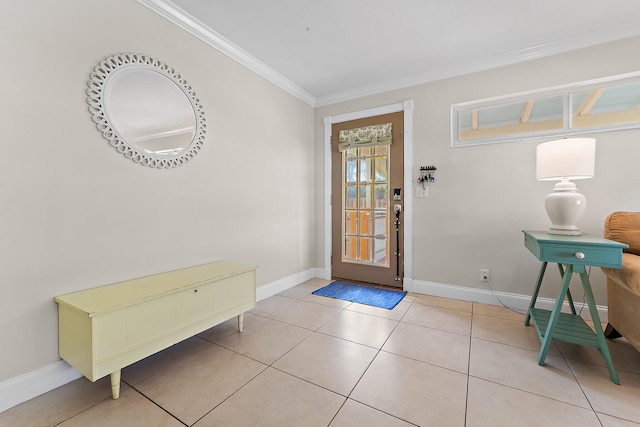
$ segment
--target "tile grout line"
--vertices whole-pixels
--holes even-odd
[[[343,338],[327,334],[318,330],[341,314],[347,311],[390,320],[395,320],[388,317],[378,315],[354,310],[349,310],[353,303],[351,303],[343,307],[337,307],[330,305],[307,300],[302,297],[286,297],[295,300],[265,316],[257,315],[263,319],[267,319],[295,326],[303,329],[307,329],[312,332],[292,348],[270,364],[255,377],[262,374],[270,367],[278,371],[338,395],[346,398],[342,403],[330,422],[333,422],[348,400],[352,400],[353,402],[357,402],[376,411],[383,413],[396,419],[402,419],[387,413],[379,409],[353,399],[351,396],[353,392],[380,353],[384,351],[382,349],[389,340],[391,336],[397,329],[399,325],[406,316],[409,310],[416,304],[425,305],[418,302],[416,298],[413,298],[409,305],[397,322],[391,331],[389,335],[385,340],[380,347],[372,347]],[[376,353],[367,367],[346,396],[302,378],[272,366],[307,340],[316,333],[334,338],[340,340],[376,349]],[[295,324],[286,322],[268,317],[274,313],[277,312],[294,303],[295,301],[306,302],[329,307],[338,308],[339,310],[336,314],[315,329],[308,329]],[[475,314],[485,317],[490,317],[502,320],[510,320],[514,322],[520,323],[519,321],[489,314],[477,313],[475,304],[473,302],[471,312],[471,321],[469,339],[469,348],[467,368],[467,382],[465,408],[465,425],[467,424],[469,397],[469,390],[470,376],[471,348],[473,337],[473,318]],[[583,407],[546,396],[519,389],[519,388],[506,385],[474,376],[476,378],[503,386],[528,393],[563,404],[573,406],[582,409],[589,409]],[[596,417],[601,425],[602,423],[598,415],[577,378],[573,369],[569,366],[574,379],[581,389],[590,407],[591,411]],[[246,386],[249,382],[253,381],[254,377],[219,404],[221,404],[236,393]],[[527,350],[534,351],[534,350],[495,341],[496,344],[506,345]],[[567,357],[564,352],[560,349],[560,355],[565,363],[569,365]],[[416,359],[410,358],[406,359],[414,360],[419,362],[426,363]],[[426,306],[435,306],[432,304],[426,304]],[[386,351],[384,353],[395,354],[391,352]],[[415,325],[422,327],[429,328],[422,325]],[[405,323],[414,325],[413,323],[405,322]],[[489,342],[495,342],[488,340],[483,340]],[[431,365],[440,367],[440,366],[432,364]],[[432,329],[441,330],[436,328],[431,328]],[[397,355],[405,358],[405,356]],[[451,370],[455,372],[460,371]],[[476,339],[482,340],[481,338]],[[406,422],[410,421],[403,420]],[[205,341],[212,342],[207,340]]]
[[[295,301],[273,312],[261,317],[267,319],[309,330],[311,333],[301,341],[269,365],[255,377],[250,380],[247,384],[265,371],[270,367],[278,371],[333,393],[345,397],[345,400],[332,419],[335,419],[340,410],[345,404],[347,400],[352,400],[378,411],[386,414],[397,419],[402,419],[387,413],[377,408],[370,407],[370,406],[351,398],[352,393],[380,353],[384,351],[382,349],[388,341],[393,333],[405,317],[407,313],[417,300],[415,298],[409,305],[407,309],[400,318],[382,345],[378,348],[369,346],[339,337],[335,337],[331,335],[320,332],[319,329],[345,311],[353,311],[357,313],[389,320],[394,320],[386,317],[374,315],[376,314],[362,313],[348,309],[353,303],[353,302],[344,307],[337,313],[321,325],[315,329],[308,329],[295,324],[288,323],[280,320],[270,318],[268,316],[281,310],[294,303]],[[344,341],[376,349],[377,350],[376,354],[363,373],[347,395],[345,396],[332,390],[290,373],[273,366],[280,359],[306,341],[315,333],[317,333]],[[467,382],[465,408],[465,425],[466,425],[468,406],[469,389],[470,371],[471,348],[473,323],[474,307],[475,304],[472,304],[471,315],[471,321],[469,337],[469,354],[467,370]],[[514,387],[513,387],[480,378],[479,379],[491,382],[503,386],[526,392],[535,395],[579,408],[586,409],[576,405],[545,396],[534,393]],[[441,367],[441,366],[425,362],[412,358],[400,355],[390,352],[384,352],[408,359],[449,370],[459,373],[459,371]],[[291,298],[297,301],[308,302],[324,306],[324,304],[314,302],[299,298]],[[226,398],[225,401],[246,386],[245,384],[237,390],[231,395]],[[484,316],[496,318],[503,320],[509,320],[516,322],[515,320],[505,319],[498,316]],[[264,363],[245,355],[244,356],[263,364]],[[431,308],[431,304],[421,304]],[[433,328],[425,327],[429,329],[442,330],[437,328]],[[228,349],[240,355],[242,355],[234,350]],[[508,345],[504,343],[496,342],[497,344]],[[561,351],[561,355],[566,362],[564,355]],[[522,348],[522,347],[509,345],[516,348]],[[339,308],[328,305],[325,305],[328,307]],[[414,326],[426,327],[422,325],[416,325]],[[413,325],[413,323],[405,322],[405,323]],[[483,341],[492,342],[494,341],[484,340]],[[215,407],[217,408],[224,401]],[[444,309],[448,307],[440,307]],[[461,312],[465,310],[457,310]],[[477,313],[478,315],[482,315],[481,313]],[[457,334],[460,335],[467,336],[462,334]],[[213,408],[209,413],[215,409]],[[592,411],[595,412],[592,407]],[[407,420],[402,421],[409,422]],[[222,346],[220,347],[227,348]]]
[[[524,390],[516,387],[500,383],[480,377],[472,376],[470,372],[471,346],[470,342],[469,367],[469,378],[473,377],[488,382],[520,391],[554,401],[559,403],[568,405],[585,410],[590,410],[576,404],[567,402],[551,397],[532,392],[528,390]],[[567,365],[576,383],[580,388],[592,411],[600,423],[599,418],[597,414],[577,378],[560,347],[556,343],[556,347],[558,348],[561,358]],[[474,338],[481,341],[483,341],[508,346],[533,352],[537,352],[538,351],[496,341],[487,340],[480,338]],[[473,338],[473,316],[474,312],[472,310],[472,332],[470,338],[471,341]],[[481,316],[487,316],[480,313],[476,313]],[[502,320],[511,320],[509,319],[499,318]],[[489,317],[500,318],[494,316]]]
[[[194,422],[196,424],[234,396],[270,368],[319,388],[323,389],[338,396],[346,397],[333,416],[329,424],[334,421],[340,412],[350,400],[373,410],[413,425],[415,424],[384,411],[378,408],[359,401],[351,397],[356,388],[380,354],[385,353],[459,373],[461,372],[449,368],[445,368],[436,364],[397,354],[383,348],[389,341],[392,335],[398,330],[400,323],[447,332],[455,334],[455,332],[445,330],[403,321],[407,316],[408,311],[417,304],[432,307],[446,308],[452,310],[457,309],[431,304],[424,304],[418,301],[414,296],[398,320],[381,315],[353,310],[355,302],[342,307],[337,307],[303,299],[299,297],[287,297],[291,302],[266,315],[251,313],[257,317],[257,321],[245,326],[249,327],[258,322],[265,319],[311,331],[308,335],[279,357],[269,364],[257,360],[205,338],[197,334],[193,337],[208,343],[205,348],[195,350],[172,360],[170,364],[136,382],[136,386],[124,379],[121,381],[131,388],[133,393],[137,393],[147,401],[159,408],[182,425],[188,425],[138,389],[137,386],[150,377],[160,373],[177,363],[184,358],[192,356],[214,345],[259,363],[263,368]],[[328,388],[304,379],[273,366],[292,351],[310,339],[315,334],[319,334],[343,341],[360,345],[376,350],[374,355],[355,384],[345,396]],[[571,357],[572,353],[555,344],[559,351],[559,355],[568,367],[574,380],[579,387],[589,406],[584,407],[555,398],[535,393],[513,386],[506,385],[498,382],[471,375],[470,372],[475,315],[483,317],[491,317],[505,321],[522,322],[504,317],[480,312],[481,304],[472,303],[470,331],[468,338],[469,342],[466,387],[466,395],[464,419],[464,425],[473,422],[468,417],[470,391],[469,386],[471,377],[478,380],[484,381],[504,387],[519,391],[551,401],[592,412],[601,426],[606,425],[606,416],[635,423],[618,415],[609,414],[605,412],[600,413],[595,410],[592,402],[586,394],[588,382],[583,385],[578,378],[577,373],[581,369],[574,369],[569,362],[573,362],[603,367],[592,359],[582,360],[578,357]],[[318,331],[324,326],[346,311],[373,317],[395,321],[396,323],[382,344],[378,347],[373,347],[343,338]],[[337,313],[321,325],[314,329],[309,329],[292,323],[268,317],[296,302],[306,302],[338,309]],[[112,399],[107,397],[76,412],[53,425],[63,424],[98,406],[106,404]],[[481,338],[474,338],[478,340],[536,352],[537,350],[497,341],[485,340]],[[230,333],[221,339],[232,335],[238,331]],[[625,372],[636,373],[632,370]]]
[[[475,303],[472,303],[471,310],[471,321],[469,335],[469,345],[467,366],[466,391],[465,407],[464,420],[464,424],[466,427],[468,421],[469,393],[470,376],[471,355],[471,351],[473,331],[473,322],[475,307]]]
[[[397,322],[396,324],[389,334],[389,335],[377,350],[376,354],[369,363],[359,378],[351,389],[346,397],[345,404],[347,400],[351,400],[358,403],[368,407],[392,417],[403,421],[408,423],[412,425],[417,425],[414,423],[383,411],[379,408],[375,408],[371,406],[350,397],[353,392],[367,372],[370,368],[373,363],[382,351],[382,349],[399,325],[406,314],[415,302],[415,298],[409,305],[409,306],[405,312]]]
[[[232,393],[216,405],[195,421],[192,425],[196,424],[243,388],[269,368],[270,366],[260,361],[216,343],[203,339],[211,344],[210,345],[202,349],[193,352],[188,355],[181,358],[180,359],[188,357],[210,348],[212,346],[216,346],[225,350],[230,351],[240,356],[245,357],[266,367],[263,369]],[[178,418],[151,398],[137,388],[132,384],[124,380],[122,381],[156,406],[184,425],[188,427],[189,425]],[[138,382],[138,384],[165,370],[179,361],[179,360],[170,364],[170,365]]]
[[[372,360],[346,396],[302,378],[285,371],[283,371],[271,365],[272,368],[284,373],[292,376],[313,385],[324,389],[332,393],[345,397],[344,401],[334,416],[329,424],[333,421],[347,401],[351,400],[392,417],[406,422],[415,425],[415,424],[387,413],[378,408],[374,408],[370,406],[351,398],[351,395],[374,361],[381,351],[383,347],[400,323],[409,309],[415,301],[414,299],[400,319],[396,324],[385,341],[379,348],[369,346],[364,344],[334,336],[318,331],[325,325],[342,313],[346,311],[353,311],[347,309],[354,303],[352,302],[339,310],[342,310],[313,331],[310,335],[284,354],[273,363],[275,363],[315,333],[359,345],[378,350]],[[354,311],[356,313],[394,321],[394,320],[385,317]],[[315,303],[303,299],[297,299],[300,301]],[[315,304],[324,305],[319,303]]]
[[[329,426],[334,420],[347,401],[351,400],[358,403],[371,408],[379,412],[383,413],[396,419],[401,419],[393,415],[372,407],[349,397],[367,371],[380,352],[384,342],[380,348],[376,348],[377,352],[367,367],[346,396],[318,384],[316,384],[306,379],[285,371],[273,366],[276,362],[292,351],[315,334],[319,334],[325,336],[374,349],[375,347],[369,346],[339,337],[324,333],[319,331],[321,328],[341,314],[345,312],[354,302],[349,302],[351,303],[340,309],[340,312],[333,316],[317,328],[308,336],[273,362],[269,367],[285,374],[293,377],[312,385],[323,389],[329,392],[336,394],[345,398],[340,407],[333,416],[328,425]],[[308,302],[329,307],[338,308],[330,305],[326,305],[303,299],[294,298],[299,301]],[[389,335],[390,336],[400,323],[399,320]],[[380,316],[370,315],[374,317],[384,318]],[[359,313],[362,314],[369,315],[366,313]],[[292,325],[294,326],[301,327],[298,325]],[[414,303],[412,302],[410,306]]]
[[[208,411],[201,417],[196,420],[191,426],[195,425],[212,412],[219,407],[245,387],[259,376],[265,372],[270,366],[262,363],[266,367],[259,372],[236,390]]]
[[[76,413],[75,413],[68,417],[54,424],[56,426],[58,426],[70,420],[91,409],[101,404],[106,401],[111,400],[112,400],[111,396],[109,396],[99,401]]]
[[[164,408],[158,403],[156,402],[148,396],[133,385],[125,382],[130,388],[134,390],[139,394],[168,415],[182,424],[187,427],[190,425],[185,422],[183,421],[173,414],[168,410]],[[196,422],[200,420],[198,418],[198,420]]]
[[[560,346],[557,346],[559,350],[563,360],[566,364],[573,377],[584,396],[600,425],[603,426],[602,422],[600,418],[594,408],[592,403],[584,389],[582,385],[578,379],[576,374],[574,370],[569,362],[566,357]]]
[[[208,343],[225,349],[259,363],[264,366],[262,370],[243,384],[236,390],[208,411],[193,423],[196,424],[265,372],[270,368],[345,398],[329,423],[333,422],[349,400],[357,403],[394,418],[415,425],[411,422],[354,399],[351,396],[358,385],[364,377],[380,353],[392,354],[407,359],[449,370],[459,373],[458,371],[391,352],[382,350],[408,313],[415,304],[424,305],[428,307],[440,307],[432,304],[422,304],[414,297],[398,320],[378,315],[349,309],[354,303],[349,304],[343,307],[337,307],[303,299],[299,297],[285,297],[291,299],[291,302],[266,315],[251,313],[259,318],[248,327],[265,319],[293,326],[310,331],[311,333],[279,357],[269,364],[265,363],[209,340],[196,334],[195,337]],[[280,360],[303,343],[308,341],[316,333],[343,341],[369,347],[377,351],[355,384],[345,396],[330,389],[280,369],[273,366]],[[346,311],[389,320],[395,321],[396,323],[382,344],[378,347],[373,347],[343,338],[327,334],[318,330]],[[284,309],[297,301],[310,303],[339,309],[338,312],[315,329],[310,329],[291,323],[269,317],[275,313]],[[600,424],[604,425],[588,397],[574,370],[569,363],[569,360],[599,366],[595,363],[567,357],[561,348],[557,346],[563,361],[567,364],[574,379],[580,388],[589,405],[588,408],[518,388],[482,378],[473,376],[475,378],[509,388],[582,409],[591,410]],[[484,314],[476,311],[476,303],[472,303],[471,312],[470,332],[468,336],[469,344],[467,369],[465,411],[464,418],[464,426],[468,423],[469,397],[470,371],[474,321],[475,314],[485,317],[491,317],[506,321],[521,322],[503,317]],[[150,402],[179,422],[184,425],[189,425],[179,419],[150,398],[129,382],[123,379],[123,382]],[[184,358],[200,352],[209,347],[201,348],[179,358],[168,366],[153,374],[146,377],[142,380],[135,382],[138,384],[148,378],[161,372]],[[109,399],[104,399],[80,411],[57,424],[63,423],[103,403]],[[479,340],[531,351],[537,351],[519,346],[496,341],[484,340],[480,338],[475,338]],[[440,329],[412,323],[404,321],[404,323],[430,329],[454,333]],[[624,419],[614,415],[610,415],[603,412],[604,415]],[[235,333],[233,332],[222,338],[223,339]],[[456,310],[452,308],[441,307],[449,309]]]

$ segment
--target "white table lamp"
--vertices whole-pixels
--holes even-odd
[[[569,180],[593,178],[594,174],[595,160],[595,138],[573,138],[551,141],[537,145],[536,179],[541,180],[555,180],[560,181],[554,186],[554,191],[545,198],[545,207],[552,224],[549,230],[549,234],[574,235],[580,235],[581,233],[576,224],[586,209],[586,200],[585,196],[577,192],[576,185]]]

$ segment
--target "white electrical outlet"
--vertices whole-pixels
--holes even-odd
[[[428,197],[428,189],[427,187],[423,187],[420,185],[419,185],[415,187],[416,191],[416,198],[424,198]]]
[[[490,270],[488,269],[481,269],[480,272],[480,280],[483,282],[489,282],[490,278]]]

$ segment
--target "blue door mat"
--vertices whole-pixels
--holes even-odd
[[[391,310],[403,299],[407,292],[405,291],[387,289],[370,286],[338,281],[334,281],[328,285],[313,292],[314,295],[329,297],[358,303]]]

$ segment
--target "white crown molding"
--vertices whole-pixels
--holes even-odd
[[[639,35],[640,35],[640,21],[637,20],[619,25],[615,27],[591,32],[522,49],[491,57],[454,66],[435,68],[403,78],[391,79],[319,97],[315,97],[237,46],[168,0],[136,0],[141,4],[228,56],[312,107],[318,107],[426,83],[438,80],[490,69],[536,59]]]
[[[315,97],[254,57],[219,34],[203,23],[192,16],[169,0],[136,0],[137,2],[178,26],[186,31],[239,63],[309,105],[315,108]]]
[[[316,99],[315,106],[318,107],[346,101],[444,79],[542,58],[584,48],[640,35],[640,21],[635,21],[626,24],[622,24],[616,27],[592,32],[568,38],[534,46],[498,55],[453,66],[447,66],[439,68],[435,68],[409,76],[382,81],[319,97]]]

